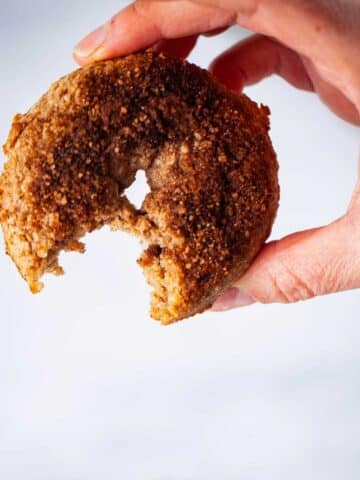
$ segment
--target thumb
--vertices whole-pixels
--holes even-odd
[[[272,242],[265,246],[248,270],[236,285],[219,297],[212,309],[216,311],[226,310],[234,307],[247,305],[254,302],[269,303],[291,303],[308,299],[313,297],[360,287],[360,220],[359,209],[353,207],[347,215],[327,226],[293,234],[279,241]]]

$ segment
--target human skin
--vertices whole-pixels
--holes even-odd
[[[83,39],[74,50],[74,57],[81,66],[94,61],[124,55],[151,46],[185,58],[195,45],[199,34],[212,35],[236,24],[257,33],[253,36],[238,43],[215,59],[210,66],[212,73],[231,90],[239,90],[273,74],[278,74],[296,88],[315,92],[330,109],[345,120],[360,125],[360,3],[355,0],[137,0],[114,16],[111,20]],[[256,302],[267,303],[291,303],[321,295],[360,288],[360,181],[358,181],[350,204],[345,214],[331,224],[310,230],[295,233],[266,245],[240,281],[218,299],[213,309],[223,310]]]

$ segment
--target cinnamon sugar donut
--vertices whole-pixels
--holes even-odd
[[[279,193],[276,157],[268,135],[268,108],[258,106],[245,95],[229,93],[205,71],[184,61],[151,51],[147,51],[118,59],[101,62],[78,70],[54,83],[49,90],[26,114],[15,117],[4,151],[8,158],[0,179],[0,217],[7,251],[33,292],[39,292],[43,285],[39,280],[45,272],[64,273],[57,261],[61,250],[85,250],[80,240],[84,234],[106,225],[135,234],[147,245],[139,260],[148,281],[153,286],[151,315],[165,324],[191,316],[210,307],[218,295],[240,277],[250,264],[270,232],[278,205]],[[139,209],[135,209],[123,193],[132,183],[139,168],[145,170],[150,190]]]

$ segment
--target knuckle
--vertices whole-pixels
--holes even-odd
[[[138,18],[141,19],[157,31],[160,36],[167,37],[166,30],[165,32],[166,24],[162,25],[159,14],[159,7],[158,3],[151,0],[136,0],[132,5],[135,11]]]
[[[307,278],[303,275],[296,273],[294,269],[290,268],[286,262],[279,259],[279,261],[268,271],[276,300],[281,303],[295,303],[301,301],[310,299],[318,295],[318,289],[314,288],[315,283],[313,278]]]

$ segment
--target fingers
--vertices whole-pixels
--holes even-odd
[[[164,52],[164,53],[181,58],[186,58],[191,52],[194,48],[200,35],[190,35],[192,36],[178,38],[174,39],[167,39],[161,40],[154,46],[155,50]],[[222,33],[227,30],[227,26],[223,28],[219,28],[208,32],[204,32],[202,35],[206,37],[210,37],[218,35]]]
[[[206,32],[203,33],[204,36],[208,37],[212,37],[220,34],[224,32],[228,29],[228,27],[225,27],[221,28],[217,28],[217,29]]]
[[[213,61],[210,68],[219,81],[231,89],[236,91],[241,90],[244,86],[253,84],[273,74],[279,75],[296,88],[309,91],[316,91],[324,103],[336,114],[342,118],[356,125],[360,125],[360,113],[353,103],[347,98],[342,91],[323,78],[324,73],[319,71],[309,59],[303,58],[295,52],[271,38],[260,35],[254,35],[240,42],[222,54]]]
[[[236,286],[217,300],[212,310],[224,310],[251,303],[250,299],[263,303],[291,303],[308,299],[313,297],[360,287],[360,219],[354,215],[349,215],[328,226],[321,228],[297,233],[277,242],[272,242],[265,247],[252,265]]]
[[[309,59],[304,58],[303,60],[304,66],[314,86],[314,89],[324,103],[337,115],[347,121],[356,125],[360,125],[360,111],[353,102],[349,100],[339,88],[337,88],[328,81],[324,80],[325,75],[324,72]]]
[[[232,24],[235,19],[235,14],[227,10],[199,4],[186,0],[172,1],[137,0],[114,16],[110,21],[90,34],[75,47],[74,57],[77,62],[82,65],[98,60],[119,56],[145,48],[164,39],[173,39],[190,36],[209,31]]]
[[[294,86],[301,89],[311,91],[313,90],[313,85],[306,71],[299,55],[276,41],[267,37],[260,35],[254,35],[240,42],[216,58],[211,65],[210,69],[217,79],[231,89],[236,91],[246,85],[250,85],[258,82],[264,78],[276,73]]]
[[[178,39],[162,40],[155,45],[155,50],[163,52],[168,54],[174,56],[181,58],[186,58],[191,52],[195,46],[198,38],[197,34],[192,36],[180,38]]]
[[[160,40],[154,47],[155,50],[163,52],[168,54],[174,56],[181,58],[186,58],[191,52],[194,48],[200,35],[190,35],[192,36],[178,38],[174,39],[168,39]],[[222,33],[227,30],[227,26],[226,28],[220,28],[207,32],[205,32],[201,35],[208,37],[216,36]]]
[[[124,55],[150,46],[164,39],[173,39],[199,34],[238,23],[243,27],[276,39],[291,49],[308,58],[315,59],[326,74],[324,78],[342,92],[354,104],[360,106],[359,81],[360,63],[358,52],[358,29],[351,28],[360,14],[359,9],[350,9],[341,4],[336,9],[333,2],[308,2],[296,0],[137,0],[116,15],[107,23],[90,34],[75,47],[74,58],[81,66],[94,61]]]

